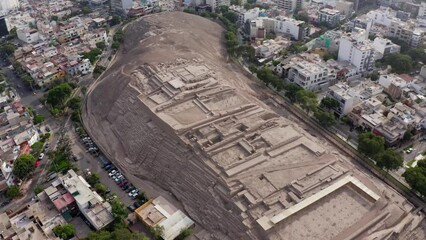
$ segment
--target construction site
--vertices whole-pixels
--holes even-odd
[[[288,240],[333,239],[426,239],[426,221],[423,213],[393,189],[366,171],[331,144],[314,134],[315,129],[308,129],[272,104],[268,90],[248,77],[235,64],[228,61],[223,42],[223,28],[216,23],[198,16],[177,12],[168,12],[145,17],[129,25],[125,32],[125,41],[113,64],[89,92],[83,115],[85,126],[96,142],[115,164],[128,173],[150,184],[152,188],[146,190],[149,195],[162,195],[179,203],[197,225],[193,239],[284,239]]]

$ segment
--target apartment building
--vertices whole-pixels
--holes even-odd
[[[340,21],[340,14],[339,10],[327,8],[324,8],[319,11],[319,16],[318,21],[321,23],[325,23],[331,26],[336,26]]]
[[[127,14],[132,7],[133,5],[133,0],[111,0],[111,9],[115,12],[123,14]]]
[[[317,90],[325,89],[329,86],[329,82],[336,80],[336,75],[335,70],[329,67],[322,59],[319,55],[315,54],[310,54],[304,53],[292,58],[287,64],[278,67],[278,72],[281,72],[282,77],[287,81],[296,84],[305,89],[314,91]]]
[[[395,44],[390,40],[385,38],[380,37],[376,37],[373,42],[373,46],[376,53],[376,55],[375,60],[380,59],[384,56],[388,54],[395,53],[399,53],[401,48],[399,45]]]
[[[284,10],[288,12],[292,12],[296,10],[297,9],[302,9],[304,2],[304,0],[277,0],[277,3],[278,9]]]
[[[302,40],[309,35],[309,25],[307,25],[304,21],[296,20],[295,19],[281,16],[275,18],[274,31],[275,33],[279,34],[283,34],[289,36],[295,40],[297,41]]]
[[[100,196],[95,191],[91,190],[90,185],[85,181],[83,177],[76,174],[74,170],[70,170],[63,176],[59,177],[63,187],[72,195],[80,211],[83,215],[91,224],[96,230],[100,230],[110,224],[113,220],[112,210],[111,205]]]
[[[238,16],[238,24],[241,25],[245,24],[246,22],[250,22],[250,21],[259,17],[260,9],[256,7],[256,8],[251,9],[247,10],[242,6],[239,6],[233,5],[231,6],[230,6],[229,10],[237,14]]]
[[[348,33],[342,36],[340,40],[338,55],[338,61],[347,61],[353,65],[357,68],[357,73],[362,73],[373,69],[375,59],[374,58],[374,48],[372,42],[368,38],[366,30],[359,30],[358,32]]]
[[[26,43],[34,43],[41,39],[40,38],[39,32],[35,29],[27,28],[23,28],[25,29],[17,29],[17,38]]]

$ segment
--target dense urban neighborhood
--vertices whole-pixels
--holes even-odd
[[[0,0],[0,239],[89,239],[178,239],[426,239],[426,64],[426,2],[418,0],[90,0]]]

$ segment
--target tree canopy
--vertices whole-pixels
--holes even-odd
[[[88,59],[89,59],[89,61],[93,64],[97,60],[98,56],[102,54],[102,50],[99,48],[95,48],[91,50],[92,51],[82,53],[83,58]]]
[[[426,196],[426,160],[422,160],[418,162],[416,167],[412,167],[407,169],[402,176],[403,176],[409,185],[415,190],[419,192],[422,196]]]
[[[118,227],[117,227],[111,232],[106,231],[92,232],[89,233],[87,239],[90,240],[149,240],[146,236],[141,233],[137,233],[137,232],[133,233],[131,232],[126,228],[120,226]]]
[[[384,144],[385,142],[383,137],[380,137],[371,132],[365,132],[367,133],[363,133],[358,136],[358,151],[364,154],[369,157],[374,158],[379,154],[381,154],[384,150]]]
[[[398,152],[392,149],[387,149],[381,153],[375,160],[377,166],[388,171],[391,170],[396,170],[403,165],[403,156]]]
[[[314,116],[319,122],[322,126],[327,128],[333,126],[336,122],[336,121],[333,114],[332,113],[320,110],[316,110],[318,111],[314,111]]]
[[[62,239],[68,239],[74,236],[75,234],[75,230],[73,225],[71,224],[67,224],[63,225],[59,225],[53,228],[52,230],[55,234],[57,236],[61,238]]]
[[[13,174],[17,177],[21,179],[28,177],[35,169],[35,163],[36,159],[33,156],[24,154],[24,155],[19,156],[14,162],[13,167]]]
[[[10,198],[14,198],[20,196],[21,194],[19,187],[20,186],[14,185],[7,187],[6,191],[5,193],[6,197]]]
[[[76,110],[80,109],[82,101],[81,97],[75,97],[71,98],[68,102],[68,105],[71,109]]]
[[[92,186],[96,185],[95,184],[100,182],[100,175],[97,173],[93,173],[89,174],[86,178],[86,181]]]
[[[114,218],[117,221],[115,222],[120,222],[125,218],[127,217],[128,213],[127,209],[126,208],[122,202],[118,199],[114,199],[111,203],[112,211]]]
[[[382,61],[386,64],[390,65],[391,66],[393,71],[399,74],[404,73],[410,73],[413,67],[412,63],[413,61],[411,57],[407,55],[398,53],[393,53],[385,56]]]
[[[328,109],[336,108],[340,106],[340,104],[336,99],[328,97],[326,97],[321,100],[320,106]]]
[[[44,121],[45,119],[46,118],[42,115],[38,114],[36,115],[35,115],[33,120],[34,124],[38,124]]]
[[[63,83],[56,86],[48,91],[47,99],[46,100],[48,104],[55,108],[58,107],[62,107],[64,104],[67,98],[71,95],[72,91],[72,89],[68,83]]]

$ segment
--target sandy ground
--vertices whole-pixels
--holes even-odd
[[[178,59],[202,59],[222,75],[229,85],[236,88],[239,94],[267,109],[271,109],[280,115],[292,119],[283,109],[268,105],[268,99],[273,95],[258,82],[252,81],[251,76],[236,65],[227,61],[222,42],[223,29],[217,24],[197,16],[174,12],[170,12],[147,17],[130,25],[126,30],[124,44],[113,65],[104,75],[94,90],[89,94],[84,116],[85,124],[96,141],[109,158],[117,164],[125,171],[140,181],[140,186],[150,186],[146,190],[151,197],[163,195],[184,209],[197,223],[196,237],[200,239],[305,239],[328,239],[358,221],[362,221],[362,215],[370,209],[361,199],[353,199],[346,205],[341,205],[336,209],[350,218],[350,213],[359,209],[352,219],[340,218],[333,219],[333,213],[328,210],[341,201],[348,199],[348,192],[338,192],[333,199],[327,198],[322,205],[312,206],[310,214],[297,215],[290,224],[267,235],[255,229],[248,229],[241,221],[238,210],[229,198],[213,191],[219,180],[213,171],[202,166],[203,161],[194,151],[183,144],[173,131],[143,104],[137,100],[139,93],[128,86],[133,83],[131,75],[141,66],[148,64],[154,68],[160,64]],[[350,165],[357,177],[368,182],[366,185],[374,191],[386,195],[388,201],[410,209],[401,197],[378,180],[363,173],[360,167]],[[327,148],[328,152],[337,154],[337,149],[321,139],[315,139],[317,143]],[[421,239],[425,235],[424,231],[418,234],[414,233],[403,239]],[[323,215],[333,220],[315,227],[315,221],[320,221]],[[293,126],[308,134],[302,125]],[[261,186],[252,186],[259,189],[259,195],[263,195]],[[308,224],[307,231],[301,230],[304,224]],[[276,178],[276,185],[285,178]],[[191,121],[182,116],[180,121]],[[339,229],[333,228],[340,221]],[[331,229],[321,233],[320,229]],[[349,163],[350,159],[340,156]],[[290,170],[289,175],[296,177]],[[231,160],[224,159],[224,164]]]

